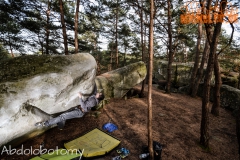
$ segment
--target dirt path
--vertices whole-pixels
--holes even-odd
[[[160,90],[153,88],[153,139],[167,146],[162,151],[162,160],[237,160],[238,158],[238,147],[235,129],[235,120],[230,112],[221,108],[220,111],[220,117],[215,117],[210,114],[210,151],[208,152],[202,149],[199,145],[201,113],[201,98],[194,98],[184,95],[173,93],[171,95],[167,94]],[[24,148],[39,148],[40,143],[44,142],[44,147],[48,149],[54,149],[63,147],[64,142],[71,140],[96,127],[100,128],[111,119],[112,122],[118,126],[118,130],[110,133],[121,141],[120,147],[124,147],[130,150],[130,154],[125,160],[137,160],[141,150],[142,146],[147,144],[147,98],[132,98],[127,100],[121,99],[115,99],[110,101],[104,108],[99,110],[101,113],[97,118],[91,113],[87,114],[84,118],[71,120],[67,121],[65,128],[61,131],[55,128],[49,130],[43,134],[28,141],[23,144]],[[12,155],[12,156],[3,155],[1,160],[10,159],[28,159],[34,156],[33,155],[21,156]],[[101,158],[107,160],[111,160],[111,158],[118,155],[114,149],[113,151]]]

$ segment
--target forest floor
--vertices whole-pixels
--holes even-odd
[[[199,145],[200,133],[201,111],[201,98],[193,98],[186,95],[174,93],[167,94],[153,86],[152,96],[153,116],[152,126],[153,132],[153,139],[165,146],[162,150],[162,160],[238,160],[238,147],[235,126],[235,120],[230,111],[220,108],[220,117],[215,117],[209,113],[209,118],[210,122],[209,126],[210,144],[210,150],[205,150]],[[147,120],[148,115],[147,96],[143,98],[117,99],[113,99],[105,106],[96,112],[101,112],[98,117],[94,116],[94,112],[87,113],[83,118],[68,120],[64,129],[60,131],[57,127],[50,129],[43,134],[29,140],[22,144],[26,148],[39,148],[40,143],[44,142],[44,147],[48,149],[64,148],[63,143],[72,140],[97,127],[101,129],[103,125],[111,120],[111,122],[118,126],[118,130],[114,131],[110,134],[120,140],[121,142],[118,148],[127,148],[130,152],[129,156],[123,159],[130,160],[137,160],[140,153],[142,153],[142,146],[147,145],[148,141]],[[29,159],[35,157],[32,155],[19,156],[15,155],[5,155],[1,155],[1,160],[14,159]],[[115,149],[98,160],[111,160],[112,157],[119,156]],[[147,86],[145,90],[145,95],[147,95]],[[140,90],[140,85],[136,87]],[[15,149],[21,148],[20,146]]]

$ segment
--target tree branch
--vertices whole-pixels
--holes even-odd
[[[223,48],[219,51],[220,52],[216,54],[218,55],[224,51],[227,47],[229,47],[232,41],[234,32],[234,27],[232,22],[231,24],[228,18],[227,19],[231,26],[232,30],[231,36],[228,44]]]

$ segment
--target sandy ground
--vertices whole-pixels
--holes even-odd
[[[230,111],[220,108],[220,117],[215,117],[210,114],[210,151],[203,150],[199,145],[200,133],[201,109],[201,98],[192,98],[186,95],[174,93],[170,94],[166,94],[161,89],[153,88],[152,96],[153,104],[153,119],[152,123],[153,133],[153,139],[165,145],[162,151],[162,160],[238,160],[238,147],[235,126],[235,120]],[[22,144],[25,148],[39,148],[39,145],[43,142],[46,149],[64,148],[63,144],[68,141],[72,140],[89,131],[97,127],[101,129],[102,125],[110,121],[118,126],[118,129],[111,133],[109,133],[121,141],[119,148],[123,147],[128,149],[130,151],[130,155],[123,159],[130,160],[138,160],[138,155],[142,153],[142,146],[147,144],[148,141],[147,122],[148,111],[147,106],[147,98],[114,99],[109,102],[105,107],[97,111],[89,113],[83,117],[84,118],[68,120],[64,129],[60,130],[56,127],[49,130],[43,134],[29,140]],[[34,157],[33,155],[9,155],[3,154],[1,156],[1,160],[5,160],[20,159],[24,160]],[[103,160],[109,160],[118,155],[115,148],[114,150],[99,159]],[[94,114],[101,112],[97,117]],[[20,146],[15,149],[21,148]]]

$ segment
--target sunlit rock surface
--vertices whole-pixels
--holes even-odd
[[[62,56],[28,56],[18,57],[1,63],[0,96],[0,146],[9,142],[18,143],[30,137],[36,136],[45,130],[37,129],[34,125],[36,122],[46,120],[53,116],[51,114],[59,113],[79,104],[79,100],[76,93],[80,92],[90,95],[93,89],[96,75],[96,60],[89,54],[74,54],[76,55]]]
[[[145,64],[142,62],[137,62],[115,70],[102,74],[96,78],[96,83],[98,87],[99,88],[103,88],[105,96],[108,97],[110,97],[119,98],[124,96],[128,91],[130,89],[144,80],[147,72]]]

